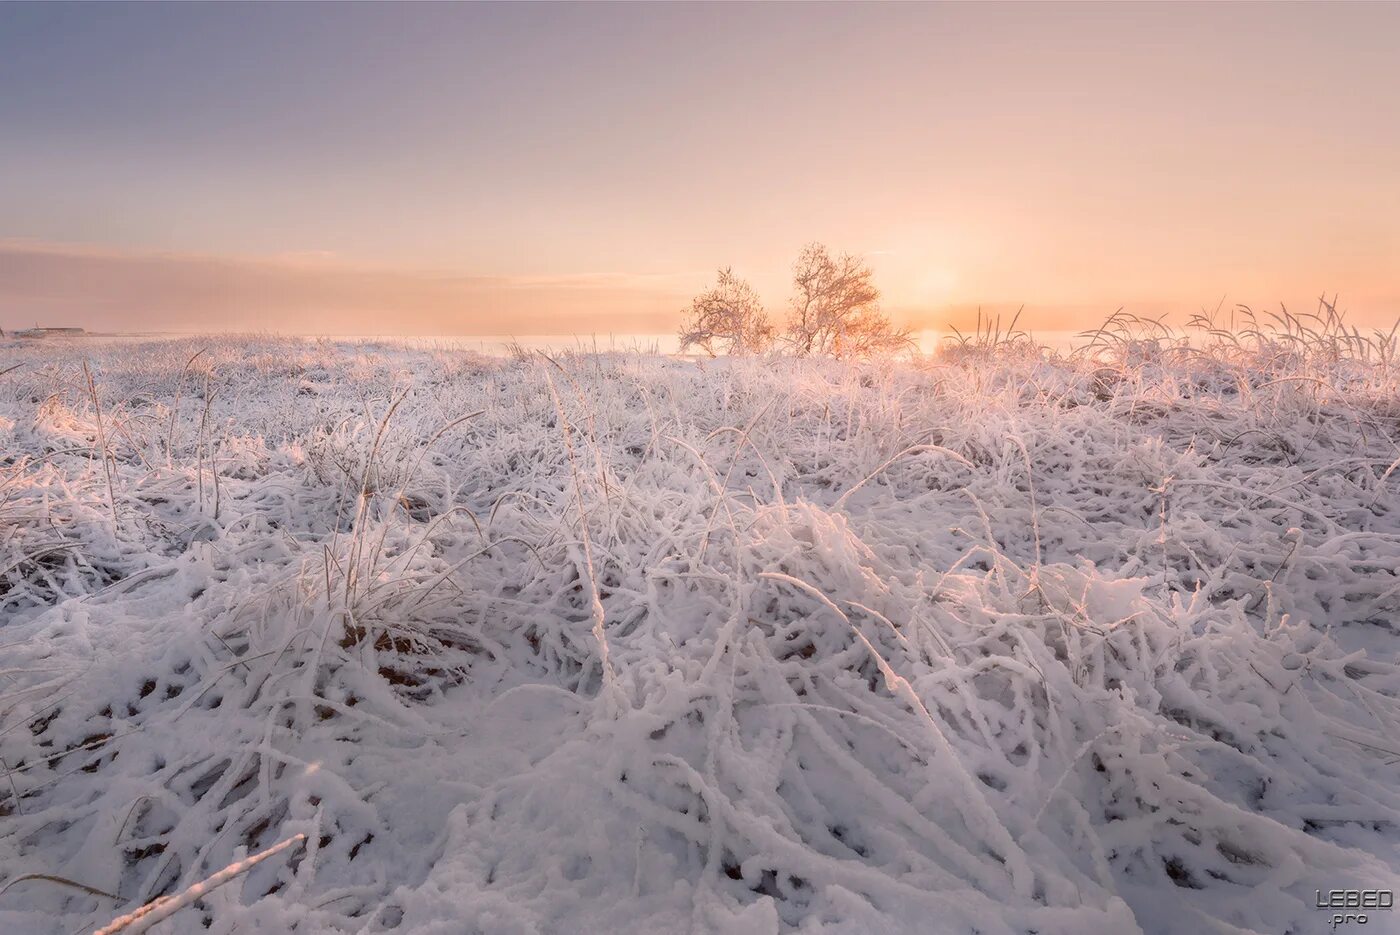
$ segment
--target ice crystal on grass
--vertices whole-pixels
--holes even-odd
[[[490,358],[398,346],[249,338],[1,347],[0,485],[0,930],[34,932],[95,929],[164,896],[181,931],[644,932],[1092,933],[1303,930],[1320,924],[1313,889],[1388,885],[1400,836],[1400,671],[1394,662],[1400,579],[1397,383],[1380,339],[1364,345],[1315,328],[1191,345],[1114,321],[1074,358],[1031,352],[1025,339],[965,341],[947,356],[908,363],[757,359],[692,362],[635,355]],[[178,896],[231,866],[247,868],[197,899]],[[246,859],[296,835],[305,839],[257,863]]]

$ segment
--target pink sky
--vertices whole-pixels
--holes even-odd
[[[1119,306],[1144,314],[1187,313],[1220,302],[1310,309],[1326,289],[1363,325],[1400,318],[1400,68],[1391,44],[1400,31],[1400,5],[738,5],[0,6],[0,325],[71,324],[102,330],[270,330],[317,333],[450,334],[664,332],[719,265],[733,265],[780,312],[791,258],[810,239],[869,257],[894,317],[922,328],[966,321],[970,309],[1027,307],[1025,323],[1044,329],[1088,327]]]

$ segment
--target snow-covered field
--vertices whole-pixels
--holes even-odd
[[[0,933],[88,932],[281,842],[292,844],[212,889],[161,903],[156,932],[671,933],[1325,933],[1316,889],[1392,887],[1400,864],[1400,471],[1400,379],[1385,345],[1275,336],[1192,351],[1111,340],[1096,355],[1051,359],[1014,344],[919,362],[685,361],[631,354],[501,358],[383,343],[224,338],[125,343],[0,342]],[[1373,911],[1359,934],[1400,931],[1394,912]]]

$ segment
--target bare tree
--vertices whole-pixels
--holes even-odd
[[[730,268],[718,270],[717,285],[695,297],[679,332],[681,352],[697,346],[714,358],[718,353],[737,354],[761,353],[771,348],[774,338],[774,332],[757,294],[747,282],[735,276]]]
[[[879,291],[872,282],[873,272],[861,258],[846,253],[834,258],[823,244],[814,243],[805,247],[794,266],[793,316],[784,334],[784,341],[798,356],[825,355],[840,357],[864,357],[907,349],[914,345],[907,329],[896,329],[878,307]]]

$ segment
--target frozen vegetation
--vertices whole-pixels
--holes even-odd
[[[83,340],[0,343],[0,933],[89,932],[169,896],[122,931],[485,933],[955,933],[961,935],[1322,932],[1314,890],[1392,885],[1400,862],[1400,674],[1396,658],[1400,577],[1400,381],[1391,341],[1288,318],[1272,329],[1200,335],[1192,347],[1119,322],[1073,357],[983,335],[935,359],[865,363],[744,358],[699,362],[633,354],[484,357],[443,348],[232,337],[128,344]],[[1396,920],[1377,912],[1367,931],[1395,931]]]

